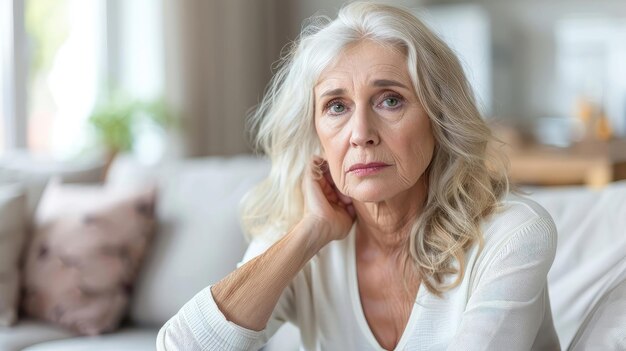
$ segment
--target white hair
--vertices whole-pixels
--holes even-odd
[[[312,156],[320,153],[321,148],[314,126],[314,88],[322,71],[332,63],[347,46],[363,40],[371,40],[402,51],[406,55],[408,71],[418,97],[431,122],[436,144],[432,161],[427,170],[429,177],[428,195],[423,213],[417,218],[410,234],[407,250],[407,260],[414,264],[428,290],[438,295],[460,283],[464,272],[464,255],[467,249],[475,243],[483,244],[480,222],[498,208],[499,201],[509,188],[504,162],[493,162],[500,159],[501,155],[491,155],[487,147],[493,136],[477,109],[473,94],[457,58],[450,48],[409,11],[397,7],[369,2],[354,2],[343,7],[334,21],[324,17],[313,17],[304,28],[299,38],[281,60],[281,65],[272,80],[260,105],[250,117],[250,126],[256,135],[254,141],[258,150],[270,158],[272,164],[269,176],[245,196],[242,202],[242,221],[245,231],[252,236],[261,235],[281,236],[298,223],[303,216],[304,204],[301,188],[301,180]],[[442,286],[444,275],[459,273],[453,284]],[[455,268],[454,259],[461,265]]]

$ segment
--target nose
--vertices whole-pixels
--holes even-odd
[[[350,142],[352,147],[361,147],[374,146],[379,144],[380,140],[376,127],[372,120],[373,118],[371,109],[365,108],[357,108],[351,119],[351,133]]]

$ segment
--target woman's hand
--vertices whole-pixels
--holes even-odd
[[[305,202],[305,213],[301,221],[264,252],[249,261],[212,286],[210,291],[218,308],[227,320],[245,328],[257,331],[264,330],[284,290],[303,267],[330,241],[343,238],[348,234],[355,217],[355,213],[351,199],[341,194],[336,188],[328,170],[328,166],[324,160],[318,157],[313,159],[303,179],[302,186]]]
[[[303,220],[307,221],[322,233],[326,234],[324,238],[325,242],[329,242],[333,240],[343,239],[348,234],[355,219],[355,211],[350,198],[342,194],[337,188],[330,174],[328,165],[326,161],[320,157],[315,156],[312,160],[303,180],[302,186],[303,190],[305,205],[305,214]]]

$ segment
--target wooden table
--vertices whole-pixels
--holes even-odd
[[[562,148],[539,145],[529,145],[517,148],[509,148],[508,154],[510,161],[510,176],[513,183],[518,184],[546,185],[578,185],[583,184],[592,187],[601,187],[612,181],[626,179],[626,139],[617,139],[606,142],[598,141],[581,142],[566,148]]]

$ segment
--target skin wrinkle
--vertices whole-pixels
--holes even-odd
[[[267,324],[273,309],[288,283],[321,248],[320,243],[309,231],[311,222],[302,222],[262,254],[254,258],[210,288],[211,292],[218,307],[227,320],[245,328],[257,331],[263,330]],[[263,274],[258,273],[267,270],[272,273],[272,280]],[[292,252],[292,255],[284,255],[285,252]],[[325,230],[321,226],[315,230]]]
[[[340,192],[351,198],[356,214],[356,255],[359,292],[364,313],[372,331],[383,347],[393,348],[402,336],[410,315],[420,283],[415,267],[406,263],[409,256],[409,235],[416,219],[421,214],[428,192],[428,176],[426,171],[433,156],[435,142],[429,119],[418,99],[408,72],[406,56],[396,50],[390,51],[371,41],[363,41],[346,49],[333,64],[323,71],[314,89],[315,103],[315,127],[320,143],[322,156],[327,161],[331,177]],[[354,163],[384,162],[390,165],[374,175],[362,176],[346,172]],[[389,98],[398,99],[398,105],[382,105]]]
[[[254,138],[257,149],[268,156],[272,163],[270,175],[246,196],[242,203],[242,224],[251,238],[266,236],[292,244],[265,251],[255,265],[242,265],[227,281],[250,292],[224,314],[232,316],[234,323],[257,330],[264,327],[272,311],[268,306],[275,306],[277,296],[300,269],[290,257],[311,257],[331,240],[343,240],[354,220],[354,204],[336,189],[344,190],[363,205],[356,232],[358,287],[368,322],[384,348],[391,349],[401,333],[418,286],[441,298],[443,293],[460,284],[464,270],[455,270],[450,263],[462,256],[460,251],[447,258],[451,247],[467,246],[481,239],[480,220],[496,207],[498,199],[509,190],[504,168],[496,176],[484,169],[481,144],[493,138],[471,99],[471,89],[465,80],[462,68],[448,47],[426,28],[416,27],[414,17],[409,14],[375,23],[369,22],[360,10],[375,9],[377,5],[353,5],[347,7],[335,22],[321,21],[316,28],[306,27],[285,56],[262,101],[251,117],[260,131]],[[415,92],[423,104],[421,114],[399,109],[400,114],[383,114],[371,91],[362,96],[368,99],[351,99],[349,88],[334,92],[360,107],[361,127],[369,127],[382,142],[351,148],[347,132],[326,135],[328,143],[322,144],[319,139],[317,100],[311,90],[321,71],[332,66],[337,68],[338,50],[346,58],[353,54],[344,50],[365,40],[378,40],[388,43],[377,50],[380,54],[396,49],[405,54],[403,68],[409,72],[412,91],[408,95],[397,89],[377,89],[395,91],[410,100]],[[368,157],[395,163],[385,173],[387,183],[368,182],[354,183],[354,178],[341,170],[349,162],[368,161]],[[411,229],[404,265],[416,273],[419,281],[407,279],[408,274],[401,276],[396,261],[402,254],[391,239],[401,239],[407,229],[401,225],[414,215],[422,213]],[[321,154],[333,165],[332,173],[325,172],[320,182],[310,181],[310,157]],[[411,116],[429,116],[432,126],[412,129],[410,133],[402,129]],[[338,198],[350,205],[349,217],[340,207],[342,203],[329,205],[339,211],[330,211],[325,200],[333,201]],[[231,290],[218,284],[212,288],[217,306],[225,302],[218,292]],[[424,130],[435,132],[437,142],[434,157]],[[449,271],[458,274],[458,279],[450,285],[439,284]],[[412,198],[399,196],[403,192],[413,194],[413,206],[392,206]],[[303,250],[304,244],[313,236],[320,245],[311,250]],[[345,126],[337,117],[326,127],[353,128],[359,124]],[[413,136],[412,144],[425,144],[424,148],[410,149],[403,137]],[[327,81],[326,89],[341,88],[341,79]],[[361,54],[357,63],[383,64]],[[383,133],[395,125],[399,138],[388,138],[395,133]],[[314,211],[315,218],[306,215],[308,210],[317,206],[325,211]],[[428,208],[422,208],[423,200],[422,196],[429,196]],[[471,183],[471,173],[477,174],[478,185]],[[398,281],[413,289],[398,290]],[[346,87],[362,86],[353,80]],[[417,176],[426,171],[430,180]],[[406,164],[406,159],[424,167]],[[262,276],[263,285],[253,281]],[[457,77],[464,84],[453,84]],[[244,274],[249,267],[255,272]],[[349,110],[347,121],[355,110]],[[373,132],[365,128],[357,132]],[[323,224],[318,218],[329,219]],[[313,186],[325,180],[321,187]],[[395,236],[385,235],[395,231]]]
[[[370,71],[383,76],[386,74],[392,77],[396,80],[407,80],[406,70],[403,61],[400,70],[398,65],[382,64],[373,64],[365,73],[359,72],[354,79],[342,79],[341,75],[345,76],[350,74],[352,70],[339,68],[334,70],[334,75],[330,77],[322,77],[316,87],[316,95],[323,95],[329,91],[341,91],[345,93],[347,91],[353,91],[355,87],[355,81],[362,81],[367,80]],[[377,160],[393,159],[393,163],[398,169],[398,177],[390,181],[398,183],[397,187],[407,187],[415,183],[415,180],[410,179],[406,174],[411,173],[397,155],[391,153],[390,157],[386,155],[379,156]],[[368,126],[367,133],[371,135],[371,130],[382,130],[380,138],[385,139],[389,139],[394,137],[393,133],[386,128],[379,127],[380,121],[374,119]],[[348,196],[353,197],[352,190],[346,179],[346,174],[341,171],[337,184],[340,191]],[[388,211],[384,208],[384,204],[378,204],[371,211],[374,222],[380,223]],[[345,53],[340,56],[339,63],[343,60],[348,61],[345,66],[353,67],[359,63],[360,57],[355,62],[354,59]],[[323,111],[325,104],[338,96],[331,95],[324,99],[315,99],[319,102],[316,115]],[[402,94],[408,104],[414,104],[418,102],[414,92],[408,93],[404,90]],[[403,110],[399,117],[394,120],[392,124],[397,124],[402,122],[405,117],[406,110]],[[418,147],[415,153],[420,160],[425,160],[424,151]],[[359,161],[358,156],[356,161],[348,160],[345,167],[346,169],[349,165]],[[355,114],[363,112],[357,107],[353,113]],[[338,88],[330,83],[339,84],[344,84],[342,87]],[[365,119],[370,123],[369,112]],[[400,228],[392,228],[388,231],[396,231]],[[411,82],[402,85],[412,86]],[[354,99],[357,100],[362,97],[358,96]],[[334,174],[338,172],[332,172],[332,166],[330,172]],[[402,70],[406,74],[400,74]],[[326,152],[324,149],[323,153],[325,156]]]

